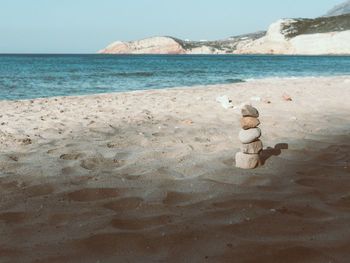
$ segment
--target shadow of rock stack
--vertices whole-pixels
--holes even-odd
[[[254,169],[260,166],[261,162],[259,154],[263,148],[263,144],[259,139],[261,135],[261,131],[259,127],[260,123],[259,119],[258,121],[259,113],[257,109],[249,105],[244,105],[241,110],[242,117],[239,121],[242,129],[239,133],[239,139],[241,143],[240,152],[237,153],[235,158],[236,162],[236,167],[244,169]]]

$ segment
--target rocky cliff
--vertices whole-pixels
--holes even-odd
[[[156,37],[130,42],[122,42],[118,41],[113,43],[104,49],[98,52],[100,54],[232,54],[236,49],[249,43],[265,35],[266,31],[259,31],[259,32],[231,37],[227,40],[211,41],[186,41],[171,37]]]
[[[124,42],[118,41],[111,44],[104,49],[98,52],[100,54],[183,54],[186,52],[181,45],[176,41],[172,38],[168,37],[155,37],[151,38],[129,42]]]
[[[350,12],[350,0],[347,0],[347,1],[341,4],[336,6],[327,12],[324,16],[328,17],[332,16],[336,16],[345,14],[349,14]]]
[[[329,17],[324,17],[313,19],[282,19],[272,24],[269,28],[265,36],[254,41],[237,49],[234,53],[243,54],[283,54],[300,55],[305,54],[309,55],[326,54],[350,54],[350,14],[345,15]]]
[[[261,31],[249,34],[231,37],[227,40],[211,41],[186,41],[171,37],[156,37],[130,42],[117,42],[113,43],[97,53],[104,54],[284,54],[297,55],[350,54],[350,13],[345,15],[326,17],[321,17],[314,19],[282,19],[270,25],[268,31]]]

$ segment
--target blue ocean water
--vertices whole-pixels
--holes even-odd
[[[9,100],[28,99],[40,97],[64,96],[150,89],[157,89],[186,86],[233,83],[251,79],[278,77],[334,76],[350,74],[350,56],[291,56],[247,55],[0,55],[0,100]]]

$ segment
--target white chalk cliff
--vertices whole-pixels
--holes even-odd
[[[98,52],[100,54],[184,54],[185,52],[181,45],[173,39],[169,37],[152,37],[154,38],[149,38],[141,40],[129,42],[124,42],[118,41],[111,44],[104,49]]]
[[[125,42],[118,41],[111,44],[104,49],[99,51],[98,54],[232,54],[237,47],[250,42],[263,36],[267,32],[263,31],[259,31],[254,33],[232,37],[228,40],[210,41],[184,41],[176,38],[163,36],[149,38],[137,41]]]
[[[321,17],[313,19],[282,19],[270,25],[268,32],[262,31],[249,34],[232,37],[226,40],[210,41],[184,41],[176,38],[168,37],[156,37],[130,42],[117,42],[113,43],[97,53],[104,54],[271,54],[306,55],[345,54],[350,54],[350,13],[345,15],[326,17]]]
[[[282,19],[272,24],[271,24],[265,36],[237,49],[234,53],[239,54],[277,54],[300,55],[313,55],[336,54],[350,54],[350,30],[323,32],[325,33],[315,31],[314,33],[310,32],[302,34],[295,34],[290,26],[301,21],[290,19]],[[288,30],[292,30],[289,33],[294,33],[292,37],[288,37]]]

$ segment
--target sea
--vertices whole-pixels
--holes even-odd
[[[115,92],[121,92],[141,90],[171,88],[175,87],[205,85],[236,83],[265,78],[294,78],[327,76],[350,75],[350,56],[290,56],[268,55],[101,55],[89,54],[85,55],[17,54],[2,54],[0,58],[0,100],[18,100],[60,96],[67,96]]]

